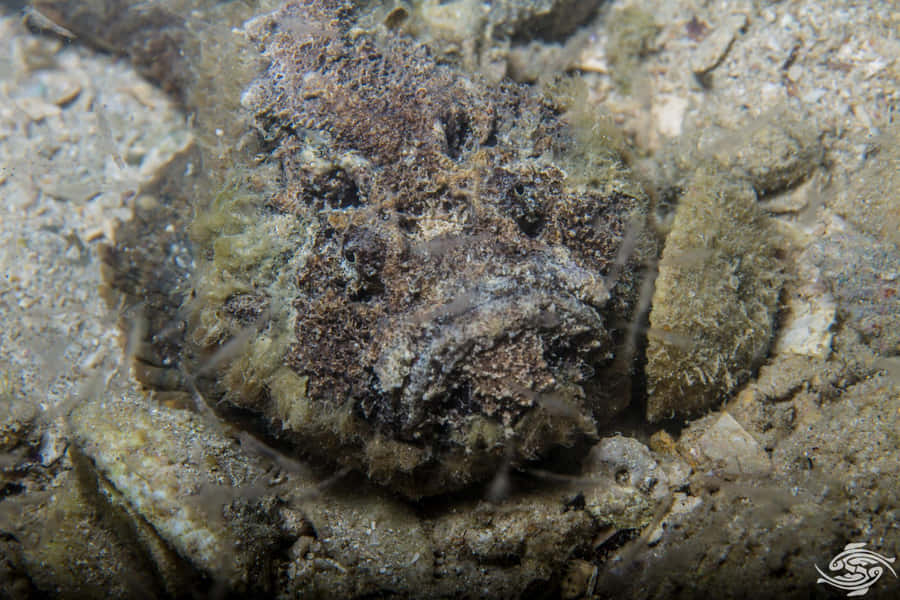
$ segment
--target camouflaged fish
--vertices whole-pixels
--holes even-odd
[[[137,369],[155,387],[192,392],[236,424],[297,455],[365,472],[372,480],[411,497],[439,494],[492,478],[500,469],[542,459],[561,447],[578,457],[629,403],[640,283],[659,252],[647,222],[648,200],[613,151],[585,120],[569,118],[584,107],[565,107],[516,82],[491,83],[432,52],[416,40],[385,27],[366,27],[353,3],[308,0],[290,2],[243,24],[241,52],[198,41],[168,13],[131,9],[132,26],[96,27],[104,45],[124,48],[197,114],[199,145],[154,190],[155,208],[122,227],[106,258],[111,285],[131,296],[150,324]],[[215,90],[234,89],[234,74],[216,64],[245,63],[251,53],[265,64],[238,93],[215,95]],[[83,9],[48,0],[43,9],[83,36]],[[182,50],[150,61],[151,49],[176,43]]]

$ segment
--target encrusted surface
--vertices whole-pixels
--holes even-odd
[[[227,401],[256,412],[274,425],[269,431],[297,443],[302,450],[366,470],[375,479],[415,496],[453,489],[489,476],[504,459],[517,462],[537,457],[554,445],[577,443],[627,404],[628,357],[620,349],[622,325],[630,319],[638,268],[653,244],[644,226],[645,199],[609,154],[587,159],[557,107],[513,83],[488,86],[480,79],[434,62],[426,48],[402,36],[349,33],[339,11],[325,15],[304,3],[291,3],[273,15],[257,18],[248,29],[272,64],[242,98],[271,149],[265,161],[275,167],[277,183],[260,192],[237,190],[238,202],[220,199],[201,216],[196,235],[211,260],[200,268],[198,327],[192,334],[202,347],[214,348],[247,327],[247,317],[264,312],[235,307],[272,306],[255,326],[269,343],[251,340],[250,362],[236,361],[224,378]]]
[[[775,231],[756,203],[756,196],[746,183],[733,183],[701,171],[695,174],[679,204],[660,264],[650,317],[646,368],[648,383],[647,417],[654,421],[708,409],[725,400],[736,387],[745,381],[764,358],[772,335],[775,312],[782,281],[781,266],[776,256]]]

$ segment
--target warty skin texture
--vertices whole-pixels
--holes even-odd
[[[234,74],[210,63],[223,50],[218,25],[192,23],[193,13],[174,2],[164,27],[154,28],[153,14],[106,3],[94,12],[115,16],[116,26],[100,37],[83,27],[85,10],[48,0],[40,4],[104,48],[117,43],[142,65],[140,51],[162,36],[187,40],[167,69],[158,65],[149,73],[197,73],[165,82],[186,105],[196,104],[200,149],[174,167],[161,197],[164,215],[138,215],[106,255],[111,286],[127,293],[150,324],[138,356],[138,376],[156,388],[197,390],[224,416],[302,455],[364,471],[372,480],[411,497],[439,494],[492,478],[502,468],[540,458],[557,446],[573,447],[576,457],[630,401],[632,348],[623,348],[644,267],[658,252],[645,223],[647,200],[607,143],[583,118],[570,125],[561,105],[512,82],[492,83],[434,59],[426,46],[391,30],[356,28],[358,7],[341,1],[290,2],[247,23],[241,55],[221,54],[238,65]],[[253,44],[267,65],[234,102],[232,77],[246,76]],[[188,247],[196,267],[174,274],[166,248]],[[214,12],[233,5],[210,6],[205,18],[214,23]],[[185,182],[185,167],[201,176]],[[156,223],[175,223],[174,235]],[[167,301],[164,288],[177,280]]]
[[[277,183],[238,201],[214,204],[196,227],[198,244],[211,259],[199,268],[197,326],[192,335],[198,355],[208,355],[251,323],[272,343],[247,352],[259,360],[237,360],[226,368],[217,390],[231,406],[251,411],[268,434],[289,441],[303,452],[366,471],[371,478],[409,496],[431,495],[490,478],[503,465],[538,458],[551,448],[583,443],[627,405],[630,363],[621,346],[623,324],[630,321],[641,260],[655,250],[644,228],[645,198],[611,153],[587,152],[555,105],[516,83],[489,85],[478,77],[436,62],[425,47],[395,33],[353,31],[339,10],[327,13],[309,3],[293,3],[248,25],[249,33],[271,64],[242,97],[268,152],[263,163],[277,174]],[[275,243],[262,260],[257,237],[286,231],[295,244]],[[627,248],[627,264],[614,266],[628,231],[635,244]],[[228,245],[253,249],[247,263]]]

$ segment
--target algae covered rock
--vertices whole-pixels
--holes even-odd
[[[757,204],[754,192],[746,185],[700,172],[694,176],[679,203],[660,263],[650,316],[646,371],[648,382],[647,416],[651,421],[694,413],[724,400],[741,383],[745,381],[765,356],[773,331],[773,321],[782,281],[774,230]]]
[[[265,589],[271,582],[271,564],[265,559],[267,548],[281,544],[284,533],[273,496],[277,490],[264,462],[248,453],[211,424],[190,411],[148,406],[143,401],[123,398],[108,402],[89,399],[72,412],[71,424],[81,466],[92,489],[102,498],[107,511],[121,512],[119,519],[132,529],[128,541],[142,550],[173,595],[185,594],[184,582],[196,578],[195,569],[236,590]],[[293,481],[298,487],[306,483],[297,475]]]
[[[647,488],[648,480],[615,482],[613,472],[588,471],[585,477],[524,490],[498,503],[460,496],[451,502],[413,504],[352,474],[321,479],[303,465],[262,446],[188,410],[160,405],[149,399],[129,396],[111,402],[89,397],[72,413],[73,437],[80,483],[75,489],[59,485],[56,506],[40,514],[65,519],[61,528],[53,520],[40,529],[45,543],[24,547],[28,569],[72,592],[71,597],[104,597],[102,591],[112,589],[122,598],[205,596],[223,589],[235,595],[317,598],[365,598],[391,589],[419,598],[449,598],[489,590],[492,597],[524,597],[537,588],[552,594],[558,575],[575,554],[606,527],[633,529],[645,525],[660,508],[665,479],[643,447],[633,441],[623,450],[609,443],[602,457],[609,463],[633,465],[658,479],[652,491]],[[87,587],[102,570],[80,557],[85,551],[103,557],[111,551],[117,554],[102,567],[109,573],[96,587]],[[105,530],[96,523],[84,524],[82,512],[98,512],[116,526]],[[59,571],[80,560],[81,571]]]
[[[824,152],[819,140],[819,134],[811,124],[783,115],[775,114],[742,122],[739,127],[722,130],[715,128],[705,129],[698,142],[698,151],[720,170],[736,178],[746,179],[760,196],[785,190],[807,178],[824,159]]]
[[[695,123],[686,134],[677,138],[661,152],[659,165],[664,174],[659,176],[662,186],[684,189],[696,169],[702,168],[728,179],[746,181],[760,199],[791,189],[805,181],[823,164],[825,157],[822,141],[823,133],[813,119],[803,119],[779,109],[773,109],[762,116],[734,116],[730,122]]]

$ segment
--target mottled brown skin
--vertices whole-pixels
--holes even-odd
[[[583,146],[557,106],[527,87],[507,82],[494,85],[434,59],[426,46],[392,32],[352,30],[355,10],[350,2],[294,1],[248,25],[248,34],[270,64],[243,96],[243,109],[252,119],[255,156],[235,155],[237,173],[279,173],[255,188],[251,218],[293,217],[304,226],[305,246],[287,251],[292,257],[295,322],[277,325],[271,292],[255,283],[273,279],[253,264],[240,265],[247,285],[230,295],[201,287],[212,278],[198,277],[195,294],[176,289],[170,307],[222,318],[216,335],[197,335],[190,329],[197,320],[179,311],[187,326],[180,363],[217,385],[201,386],[218,409],[233,408],[269,436],[294,445],[299,452],[365,471],[374,480],[412,497],[441,493],[487,479],[503,465],[539,458],[554,447],[586,441],[628,404],[631,352],[623,346],[625,326],[632,321],[642,261],[657,251],[643,224],[646,200],[610,153]],[[292,369],[312,411],[309,421],[290,420],[272,382],[246,385],[240,361],[211,372],[205,360],[233,336],[242,336],[249,328],[274,335],[279,327],[290,327],[294,340],[273,362]],[[134,272],[135,257],[142,256],[141,281],[165,270],[125,243],[111,251],[107,261]],[[197,239],[194,254],[203,269],[218,269],[216,249],[226,235],[212,231]],[[158,302],[151,322],[156,328],[166,304]],[[622,247],[628,231],[637,233],[634,246]],[[139,284],[124,290],[140,301]],[[152,247],[154,240],[132,241],[134,245]],[[195,297],[220,303],[198,306]],[[182,99],[195,97],[191,89],[181,90]],[[177,359],[167,347],[166,365]],[[203,191],[196,195],[203,214]]]
[[[251,91],[258,124],[274,145],[283,178],[282,190],[265,201],[271,208],[303,218],[314,241],[298,278],[296,337],[285,363],[308,380],[307,393],[327,411],[341,410],[349,402],[355,414],[388,437],[428,448],[439,461],[443,447],[458,444],[447,432],[464,430],[471,415],[484,416],[509,428],[530,411],[545,411],[564,434],[543,442],[512,440],[513,459],[531,458],[562,438],[574,441],[595,419],[604,420],[624,407],[621,363],[614,370],[619,326],[631,318],[634,259],[614,290],[606,279],[628,226],[643,214],[643,198],[613,180],[606,186],[576,185],[563,169],[576,141],[556,108],[528,89],[507,82],[493,87],[436,62],[425,47],[397,36],[349,36],[335,19],[318,28],[309,24],[305,3],[294,3],[254,29],[272,65]],[[310,166],[302,153],[312,148],[333,167]],[[492,447],[491,463],[505,452]]]

